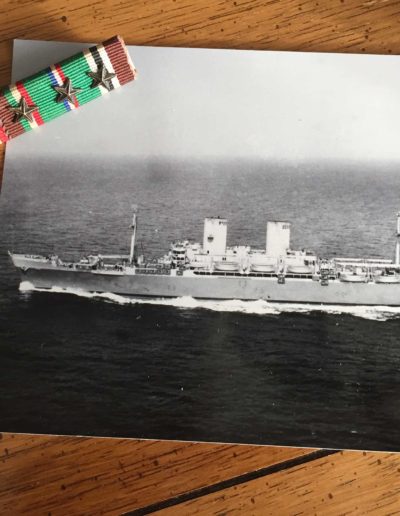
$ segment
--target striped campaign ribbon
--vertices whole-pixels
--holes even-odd
[[[121,37],[116,36],[103,43],[88,49],[49,67],[25,79],[3,89],[0,93],[0,143],[5,142],[23,133],[36,128],[62,115],[135,79],[136,71]]]

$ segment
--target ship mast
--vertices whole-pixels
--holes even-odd
[[[131,266],[133,264],[134,256],[135,244],[136,236],[137,216],[136,214],[137,208],[136,204],[132,206],[133,212],[132,222],[131,226],[132,232],[130,248],[129,262]]]
[[[395,264],[396,266],[400,266],[400,212],[398,212],[397,215],[397,221],[396,236],[397,238],[395,256]]]

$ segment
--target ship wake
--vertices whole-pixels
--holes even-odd
[[[149,299],[136,298],[109,293],[92,293],[78,289],[54,287],[50,290],[36,288],[29,282],[25,281],[20,284],[19,291],[24,292],[46,292],[68,294],[90,299],[114,303],[121,305],[151,305],[175,307],[181,309],[204,309],[219,312],[232,312],[257,315],[278,315],[288,313],[308,313],[317,312],[337,315],[344,314],[376,321],[385,321],[400,317],[400,307],[376,306],[319,305],[298,303],[278,303],[261,300],[253,301],[231,300],[200,300],[189,297]]]

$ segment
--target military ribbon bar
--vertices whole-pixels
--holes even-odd
[[[6,142],[11,139],[58,117],[135,79],[136,71],[121,37],[116,36],[101,44],[87,49],[75,55],[45,69],[29,77],[3,89],[0,93],[0,143]]]

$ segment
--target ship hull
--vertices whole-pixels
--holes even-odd
[[[400,306],[400,284],[349,283],[332,280],[326,285],[308,278],[287,278],[284,284],[279,283],[276,277],[211,276],[205,275],[176,276],[164,274],[127,274],[123,272],[112,274],[99,271],[80,271],[64,269],[29,269],[21,270],[21,281],[29,281],[35,287],[41,289],[50,289],[55,287],[69,289],[80,289],[88,292],[111,293],[128,296],[161,298],[189,296],[200,299],[217,299],[264,300],[272,302],[348,305],[375,305]]]

